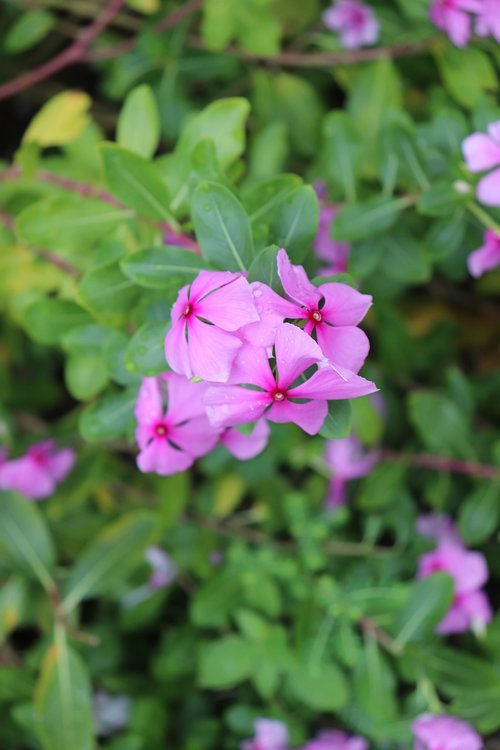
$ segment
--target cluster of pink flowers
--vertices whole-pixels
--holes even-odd
[[[74,451],[68,448],[56,449],[53,439],[33,444],[24,455],[18,458],[8,460],[5,451],[0,452],[0,489],[16,491],[33,500],[40,500],[50,496],[55,492],[57,484],[63,481],[74,465],[75,457]]]
[[[286,725],[280,721],[262,718],[256,721],[254,726],[255,732],[255,737],[242,743],[242,750],[289,750],[289,734]],[[340,730],[322,730],[318,735],[303,746],[301,750],[368,750],[368,743],[364,738],[351,736]]]
[[[413,721],[412,728],[415,740],[414,750],[481,750],[484,746],[480,737],[474,729],[466,722],[451,716],[441,715],[424,714]]]
[[[315,238],[313,247],[317,257],[321,260],[325,262],[326,266],[320,271],[321,275],[328,276],[347,272],[347,267],[351,244],[335,241],[331,235],[332,227],[339,210],[339,206],[328,202],[326,186],[323,182],[316,182],[315,187],[316,193],[320,201],[319,227]]]
[[[379,24],[372,8],[358,0],[337,0],[323,15],[323,22],[328,29],[339,33],[342,47],[353,50],[365,46],[374,44],[378,40],[379,34]]]
[[[189,468],[197,458],[212,450],[220,441],[239,459],[251,458],[265,447],[269,430],[266,421],[295,423],[310,435],[319,432],[327,414],[329,400],[352,398],[374,392],[377,386],[357,374],[367,355],[370,346],[366,335],[358,326],[371,304],[372,298],[344,284],[326,283],[316,288],[301,266],[292,265],[285,250],[280,250],[277,258],[278,272],[286,297],[281,296],[261,282],[249,283],[244,275],[236,273],[201,271],[191,284],[182,288],[172,309],[172,325],[165,342],[166,359],[173,372],[143,380],[135,410],[138,425],[136,436],[140,450],[138,465],[141,470],[169,474]],[[249,435],[241,426],[255,423]]]
[[[466,47],[473,31],[479,36],[483,37],[491,35],[500,43],[500,16],[498,12],[498,0],[433,0],[430,9],[430,18],[434,24],[448,35],[453,44],[459,47]]]
[[[424,578],[438,571],[446,573],[452,577],[454,584],[454,600],[449,610],[437,627],[437,632],[445,634],[461,633],[471,629],[483,629],[492,617],[492,611],[487,596],[481,589],[488,579],[488,569],[484,555],[466,549],[453,523],[440,516],[427,516],[419,521],[417,528],[420,532],[435,539],[437,545],[434,550],[424,555],[419,559],[418,578]]]

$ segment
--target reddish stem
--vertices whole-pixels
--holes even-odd
[[[27,88],[37,84],[65,68],[83,59],[87,48],[112,20],[124,4],[125,0],[110,0],[96,20],[81,32],[77,39],[67,48],[40,66],[0,86],[0,101],[17,94]]]
[[[441,472],[456,473],[463,474],[474,477],[496,480],[500,479],[500,468],[492,465],[485,465],[470,461],[450,458],[428,454],[421,454],[407,455],[387,450],[382,452],[382,459],[387,462],[404,463],[416,468],[427,468]]]

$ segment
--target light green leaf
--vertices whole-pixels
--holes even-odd
[[[304,259],[316,234],[319,220],[319,205],[317,197],[311,186],[302,186],[292,191],[277,204],[272,213],[270,233],[272,242],[279,247],[284,247],[293,262],[299,262]]]
[[[94,269],[84,276],[78,288],[78,295],[83,305],[89,309],[97,319],[113,324],[119,324],[124,320],[138,298],[140,291],[134,283],[122,273],[118,264]]]
[[[57,23],[57,20],[53,14],[43,9],[39,9],[25,12],[20,16],[16,20],[10,27],[4,38],[4,48],[8,53],[13,54],[24,51],[35,45],[43,39]]]
[[[332,235],[338,241],[348,241],[361,239],[385,232],[391,228],[398,220],[402,211],[409,205],[409,200],[405,197],[395,199],[382,196],[374,196],[361,203],[348,205],[340,209],[333,225]]]
[[[125,391],[119,394],[106,396],[100,400],[84,409],[80,416],[79,427],[83,438],[90,442],[115,439],[123,435],[134,423],[133,411],[138,390],[134,388],[130,391]]]
[[[288,686],[294,696],[307,706],[317,711],[326,711],[331,712],[336,711],[344,706],[348,698],[348,689],[345,677],[340,669],[333,663],[324,662],[314,665],[300,664],[293,666],[288,679]]]
[[[442,620],[452,603],[454,591],[453,579],[444,573],[436,573],[415,583],[408,602],[400,611],[396,618],[393,630],[395,637],[395,644],[401,649],[408,643],[427,637],[434,631],[437,624]]]
[[[131,90],[125,100],[117,122],[117,140],[118,144],[146,158],[151,157],[156,150],[160,137],[160,122],[156,102],[151,88],[145,83]]]
[[[338,439],[347,437],[351,431],[352,413],[351,402],[348,400],[338,400],[328,402],[328,413],[319,433],[324,439]]]
[[[91,319],[87,312],[73,302],[57,299],[42,299],[31,305],[25,313],[25,325],[29,334],[35,341],[45,344],[57,344],[69,330],[90,323]]]
[[[498,91],[498,82],[496,73],[491,61],[486,53],[472,46],[463,49],[456,47],[449,42],[436,49],[435,55],[445,87],[454,99],[460,104],[467,108],[471,109],[481,102],[485,91]]]
[[[210,689],[227,689],[235,686],[247,679],[251,675],[253,666],[251,645],[244,638],[234,635],[223,636],[218,640],[203,647],[200,658],[199,667],[199,681],[201,686]]]
[[[174,247],[165,246],[141,249],[122,260],[120,264],[123,273],[134,282],[144,287],[156,289],[166,289],[184,282],[191,282],[201,269],[207,268],[207,264],[203,259],[191,252]]]
[[[78,91],[66,91],[58,94],[47,102],[32,120],[23,137],[23,143],[35,143],[43,147],[64,145],[76,140],[90,121],[88,114],[92,99],[86,94]]]
[[[76,399],[84,401],[91,398],[104,389],[108,382],[108,370],[103,356],[95,353],[89,353],[84,352],[74,352],[69,355],[66,360],[64,373],[65,383],[69,391]]]
[[[459,528],[465,542],[472,545],[481,543],[487,540],[497,530],[500,511],[500,488],[497,482],[486,480],[481,482],[473,492],[467,496],[460,506],[459,517]]]
[[[158,322],[148,322],[138,329],[130,341],[126,349],[125,356],[126,365],[131,371],[139,373],[144,376],[151,376],[159,374],[169,369],[165,358],[165,337],[170,325],[169,320]]]
[[[470,429],[466,416],[452,400],[443,394],[430,391],[418,391],[410,394],[408,398],[409,412],[409,417],[420,438],[428,449],[442,455],[452,455],[456,454],[468,456],[470,452],[471,440]]]

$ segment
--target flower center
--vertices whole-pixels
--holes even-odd
[[[277,390],[273,395],[274,400],[277,401],[282,401],[286,398],[286,394],[279,390]]]
[[[162,424],[159,424],[155,426],[154,431],[156,436],[159,437],[166,437],[167,433],[167,429],[166,425]]]
[[[183,312],[183,316],[185,317],[189,317],[191,313],[192,310],[191,305],[187,304]]]
[[[320,312],[316,310],[317,311],[312,312],[311,317],[315,322],[319,322],[322,320],[322,316]]]

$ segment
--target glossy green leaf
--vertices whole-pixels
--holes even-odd
[[[333,226],[332,234],[335,239],[341,241],[348,241],[367,238],[384,232],[392,228],[399,219],[402,211],[409,205],[407,198],[391,198],[378,195],[368,199],[362,203],[348,205],[340,209]]]
[[[412,592],[408,601],[398,614],[395,621],[393,631],[395,635],[395,644],[401,649],[408,643],[419,640],[433,633],[437,625],[443,618],[453,601],[454,589],[453,579],[444,573],[436,573],[413,584]]]
[[[328,114],[324,122],[324,132],[322,153],[324,160],[326,172],[331,182],[340,187],[348,200],[354,200],[356,195],[356,186],[361,160],[361,146],[355,126],[351,118],[344,112],[335,111]]]
[[[82,305],[88,308],[97,319],[114,324],[122,321],[137,299],[139,294],[139,290],[132,280],[123,274],[120,268],[116,265],[94,269],[84,276],[78,288],[78,295]]]
[[[283,293],[281,282],[278,275],[277,268],[277,255],[279,250],[278,246],[274,245],[261,250],[257,255],[249,268],[248,279],[249,282],[259,281],[265,283],[279,293]]]
[[[25,314],[25,325],[30,336],[38,342],[45,344],[57,344],[70,329],[91,323],[91,319],[88,313],[73,302],[57,299],[42,299],[30,306]]]
[[[498,526],[500,514],[500,488],[497,482],[486,480],[481,482],[473,492],[461,503],[459,511],[459,528],[465,543],[473,545],[484,542],[493,534]]]
[[[319,433],[324,439],[338,439],[347,437],[350,433],[352,418],[352,413],[351,402],[348,400],[328,401],[328,413]]]
[[[125,356],[126,366],[131,370],[145,376],[150,376],[159,374],[169,369],[165,357],[165,337],[171,322],[167,319],[162,322],[148,322],[138,329],[130,341],[126,349]]]
[[[199,271],[207,267],[207,263],[196,254],[176,247],[166,246],[142,249],[128,256],[122,260],[120,266],[123,272],[129,279],[142,286],[155,289],[165,289],[186,282],[192,281]]]
[[[115,439],[123,435],[134,423],[133,411],[137,392],[135,388],[130,391],[125,391],[119,394],[106,396],[85,408],[80,417],[79,424],[81,434],[84,439],[90,442]]]
[[[108,370],[105,360],[102,355],[93,353],[79,352],[75,352],[70,355],[66,359],[64,376],[66,385],[69,391],[76,399],[84,401],[91,398],[100,392],[108,384]]]
[[[319,206],[317,196],[311,186],[302,186],[292,191],[277,204],[273,210],[271,219],[270,236],[274,245],[285,248],[291,260],[296,263],[302,261],[310,248],[317,231],[319,219]]]
[[[117,141],[119,145],[143,157],[148,158],[154,154],[158,145],[160,137],[160,122],[156,102],[151,88],[145,83],[133,89],[127,96],[117,121]]]

